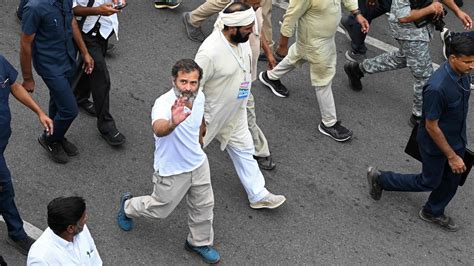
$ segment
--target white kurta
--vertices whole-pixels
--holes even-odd
[[[297,24],[297,34],[296,43],[291,46],[288,53],[290,64],[298,66],[307,61],[310,63],[312,86],[325,86],[329,84],[335,75],[336,58],[337,56],[334,38],[341,18],[341,1],[347,10],[354,10],[358,8],[357,0],[290,0],[289,6],[284,16],[283,23],[281,27],[281,35],[288,37],[293,36]]]
[[[203,77],[201,81],[201,87],[206,97],[204,118],[207,125],[207,132],[203,142],[206,147],[214,138],[218,139],[221,144],[220,149],[224,150],[229,142],[232,142],[232,146],[240,148],[246,148],[253,147],[253,142],[250,133],[248,129],[246,107],[251,85],[251,67],[252,53],[249,42],[239,44],[237,47],[232,45],[228,42],[220,31],[215,30],[203,43],[196,54],[195,60],[203,70]]]

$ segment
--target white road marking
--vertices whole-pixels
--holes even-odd
[[[399,48],[369,36],[367,36],[365,42],[365,43],[370,45],[381,50],[388,52],[393,52],[398,50]],[[285,10],[288,8],[288,3],[283,0],[273,0],[273,5],[277,6]],[[344,34],[344,32],[342,28],[338,26],[338,32]],[[439,66],[439,65],[435,63],[433,63],[433,66],[436,70]]]
[[[39,238],[39,237],[43,232],[42,230],[31,224],[25,221],[23,221],[24,225],[24,229],[28,236],[29,236],[35,239],[35,240]],[[5,222],[2,216],[0,214],[0,220],[1,222]]]

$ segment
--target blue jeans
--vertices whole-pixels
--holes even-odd
[[[432,191],[427,202],[423,207],[424,211],[437,217],[443,215],[445,208],[456,193],[460,180],[461,175],[453,173],[449,165],[445,156],[432,156],[420,149],[420,153],[422,158],[422,174],[402,174],[382,171],[380,176],[378,182],[384,190],[391,191],[404,191],[411,192]],[[464,155],[465,150],[455,151],[462,158]]]
[[[4,156],[4,152],[6,147],[6,141],[2,139],[0,146],[0,213],[3,217],[7,226],[8,235],[11,239],[15,240],[22,240],[27,238],[27,235],[23,228],[23,223],[16,206],[14,200],[14,191],[13,186],[11,180],[11,175],[6,163]]]
[[[73,74],[68,77],[64,76],[60,76],[51,78],[47,77],[43,77],[43,79],[48,88],[50,93],[49,112],[49,117],[53,120],[54,130],[53,135],[47,136],[47,142],[53,142],[62,140],[73,121],[78,114],[78,107],[76,101],[71,85],[73,77]]]
[[[361,32],[361,27],[359,23],[355,19],[352,15],[349,15],[348,21],[350,28],[349,28],[351,39],[352,39],[351,44],[352,52],[360,54],[365,54],[367,50],[365,43],[366,34]],[[390,12],[392,0],[379,0],[377,6],[373,8],[369,8],[365,5],[367,0],[358,0],[359,8],[362,14],[367,20],[371,24],[372,20],[388,12]]]

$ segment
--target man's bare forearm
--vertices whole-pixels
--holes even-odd
[[[86,46],[83,40],[81,32],[75,19],[73,19],[72,22],[73,37],[75,42],[76,43],[81,54],[84,55],[88,54],[88,51]]]
[[[27,36],[26,34],[22,33],[21,37],[20,46],[20,60],[22,75],[24,80],[29,80],[33,79],[32,68],[32,39],[35,37]]]
[[[447,141],[447,140],[440,128],[439,128],[437,119],[436,121],[434,121],[426,120],[426,129],[428,133],[434,142],[447,158],[450,159],[454,158],[456,155],[455,151],[452,148]]]

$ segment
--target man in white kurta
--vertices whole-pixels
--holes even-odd
[[[240,3],[233,3],[220,13],[216,25],[221,30],[216,30],[203,42],[196,56],[195,60],[203,70],[203,78],[201,82],[201,86],[206,98],[204,119],[207,127],[207,132],[204,138],[204,146],[206,146],[214,139],[219,140],[221,150],[226,150],[233,161],[236,171],[246,191],[252,208],[277,208],[287,199],[283,196],[270,193],[265,187],[265,180],[253,156],[254,152],[254,144],[247,123],[246,107],[252,82],[251,71],[252,52],[248,40],[250,34],[254,25],[255,13],[250,6]]]
[[[331,85],[336,69],[336,54],[335,36],[341,16],[341,1],[345,8],[352,11],[359,23],[363,24],[364,31],[368,30],[368,24],[358,10],[357,0],[290,0],[289,6],[285,14],[281,30],[281,36],[277,53],[282,55],[287,53],[288,38],[292,36],[297,25],[296,42],[291,46],[286,57],[272,70],[260,73],[259,78],[261,82],[271,89],[276,96],[283,97],[288,97],[289,93],[287,89],[280,81],[283,76],[306,62],[310,64],[311,83],[315,88],[322,119],[318,127],[321,133],[341,142],[349,140],[352,135],[352,131],[342,126],[337,119],[335,105]]]

